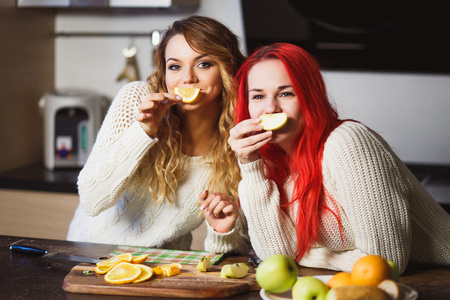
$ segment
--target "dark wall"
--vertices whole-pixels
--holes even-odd
[[[248,50],[250,52],[260,45],[275,42],[291,42],[304,48],[314,55],[324,69],[391,71],[437,73],[450,73],[450,48],[448,39],[450,35],[450,19],[449,14],[443,3],[437,4],[432,1],[421,1],[415,4],[400,0],[380,0],[376,2],[361,1],[360,5],[351,2],[337,1],[331,7],[329,1],[269,0],[247,0],[242,1]]]

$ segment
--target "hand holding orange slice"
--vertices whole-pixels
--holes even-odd
[[[187,103],[193,103],[196,99],[199,94],[200,90],[199,88],[191,88],[175,87],[174,89],[174,93],[182,97],[182,102]]]
[[[284,126],[287,122],[287,114],[285,113],[276,113],[272,114],[266,114],[259,116],[260,121],[261,119],[260,125],[262,125],[264,131],[265,130],[276,130]]]

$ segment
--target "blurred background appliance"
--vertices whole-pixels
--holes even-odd
[[[45,93],[38,103],[44,118],[44,164],[47,169],[52,170],[56,168],[79,168],[84,165],[91,150],[105,113],[108,106],[108,102],[106,98],[92,91],[77,89],[66,89],[62,90],[56,90]]]

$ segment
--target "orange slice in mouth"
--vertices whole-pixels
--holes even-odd
[[[182,102],[186,103],[190,103],[194,102],[199,94],[200,90],[199,88],[189,88],[175,87],[174,89],[174,93],[182,97]]]

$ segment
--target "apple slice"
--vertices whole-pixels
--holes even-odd
[[[275,113],[273,114],[266,114],[259,116],[260,121],[261,119],[260,125],[262,125],[264,130],[276,130],[284,126],[287,122],[287,114],[285,113]]]
[[[228,264],[223,266],[221,270],[220,277],[223,278],[241,278],[245,277],[248,273],[248,268],[247,264],[243,263],[237,263],[233,264]]]
[[[377,287],[385,292],[389,295],[391,299],[397,300],[401,300],[405,298],[405,292],[402,286],[398,284],[393,280],[388,279],[383,281],[377,286]]]
[[[223,266],[220,273],[220,278],[229,278],[228,274],[229,272],[230,266],[232,265],[227,264]]]
[[[249,267],[244,263],[235,263],[230,266],[229,271],[228,273],[229,277],[236,278],[241,278],[245,277],[248,273],[248,271]]]
[[[210,266],[210,255],[208,254],[207,256],[203,256],[198,264],[196,268],[200,271],[203,272],[207,272]]]

